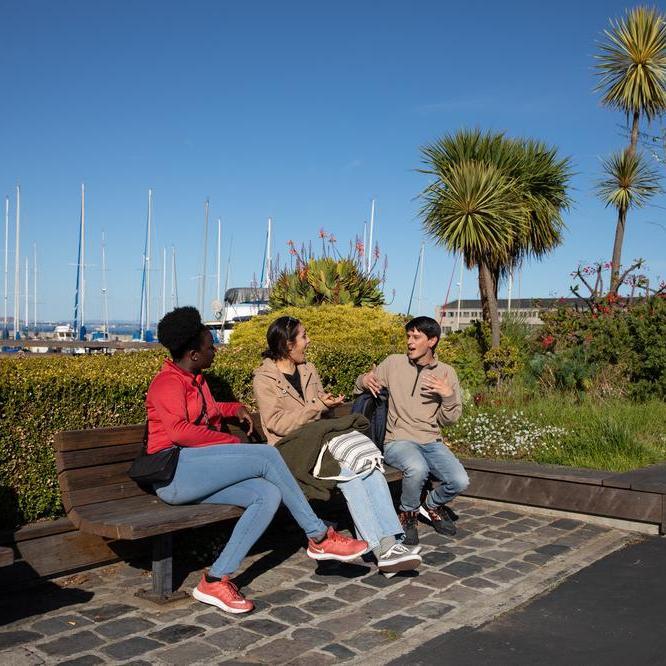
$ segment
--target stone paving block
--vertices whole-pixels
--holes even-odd
[[[415,617],[410,615],[398,614],[382,620],[371,625],[375,630],[394,632],[400,634],[423,622],[422,618]]]
[[[257,618],[250,616],[243,618],[241,622],[242,629],[253,631],[263,637],[271,636],[279,633],[289,628],[287,625],[277,622],[267,618]]]
[[[518,519],[523,517],[523,515],[512,511],[507,510],[503,510],[493,514],[496,518],[503,518],[507,520],[513,520]]]
[[[467,538],[463,540],[462,545],[475,550],[485,549],[494,547],[496,545],[495,541],[488,539],[482,538],[477,536],[473,536]]]
[[[120,616],[136,610],[134,607],[123,604],[107,604],[96,608],[80,610],[80,614],[93,621],[94,622],[102,622],[116,618]]]
[[[534,546],[535,545],[523,539],[513,539],[510,541],[508,541],[501,544],[501,549],[516,553],[525,554],[533,549]]]
[[[445,602],[454,602],[458,604],[465,604],[473,600],[477,600],[482,593],[480,590],[474,588],[464,587],[459,584],[457,584],[435,595],[436,598]]]
[[[256,604],[258,600],[270,605],[282,605],[292,603],[304,599],[307,595],[306,591],[290,588],[292,589],[285,589],[266,594],[254,600]]]
[[[584,525],[585,524],[581,522],[573,519],[563,518],[554,521],[550,523],[550,526],[556,529],[567,530],[571,530],[575,529]]]
[[[276,607],[270,610],[271,615],[291,625],[297,625],[305,623],[311,620],[314,616],[294,606],[283,606],[281,607]]]
[[[459,561],[446,566],[441,569],[442,572],[458,578],[466,577],[478,574],[482,572],[482,567],[476,564]]]
[[[416,578],[411,579],[409,583],[393,591],[385,597],[397,608],[403,607],[418,603],[431,594],[434,590],[422,586],[422,580],[420,576]],[[439,574],[432,572],[427,572],[424,576],[426,576],[430,573],[434,576]],[[421,584],[416,584],[420,582],[421,580]]]
[[[175,624],[163,628],[147,635],[152,639],[164,643],[171,644],[183,641],[199,635],[205,632],[205,628],[198,625],[188,624]]]
[[[413,612],[420,617],[431,619],[438,619],[442,617],[446,614],[452,611],[455,607],[449,604],[432,601],[427,601],[414,607]]]
[[[84,651],[87,651],[102,644],[104,640],[90,631],[85,630],[70,635],[61,637],[49,642],[37,646],[41,651],[51,656],[71,656]]]
[[[90,620],[77,614],[68,614],[49,618],[38,621],[32,625],[32,629],[46,636],[52,635],[66,631],[71,631],[77,628],[92,624]]]
[[[337,597],[349,602],[353,602],[365,600],[369,595],[374,594],[375,591],[363,585],[352,583],[336,590],[334,594]]]
[[[540,520],[536,518],[532,517],[524,517],[512,524],[517,525],[528,527],[533,529],[534,528],[540,527],[548,524],[548,520]]]
[[[207,641],[217,646],[226,652],[238,652],[244,650],[254,643],[262,639],[258,635],[253,632],[247,631],[239,627],[232,627],[205,637]]]
[[[447,537],[440,535],[435,532],[428,533],[430,534],[419,535],[419,544],[424,545],[438,547],[447,546]]]
[[[345,606],[345,602],[339,600],[331,597],[322,597],[324,598],[319,598],[306,603],[302,604],[301,608],[308,612],[318,615],[321,615],[333,612]]]
[[[9,666],[43,666],[45,662],[43,657],[30,650],[23,647],[17,647],[10,650],[0,651],[0,663]]]
[[[162,644],[154,640],[140,636],[136,636],[101,648],[101,651],[117,660],[129,659],[133,657],[138,656],[157,648],[162,647]]]
[[[441,590],[455,583],[458,579],[457,577],[448,574],[432,571],[427,571],[423,573],[419,573],[419,576],[412,581],[418,585],[424,585],[432,591]]]
[[[315,664],[319,666],[319,664],[325,665],[335,663],[336,659],[333,655],[316,651],[309,651],[288,662],[288,666],[311,666]]]
[[[221,611],[215,611],[211,612],[207,612],[197,616],[193,619],[193,623],[206,626],[213,629],[219,628],[231,624],[231,619],[228,614]]]
[[[366,630],[350,638],[342,640],[346,645],[357,650],[362,653],[368,653],[374,648],[395,640],[399,637],[394,633],[387,631],[382,631]]]
[[[103,663],[103,659],[96,655],[91,654],[87,654],[70,660],[59,662],[59,666],[94,666],[97,664]]]
[[[456,543],[454,544],[448,544],[446,550],[452,553],[457,556],[464,556],[464,555],[477,552],[477,549],[475,549],[468,547]]]
[[[107,638],[113,638],[113,639],[125,637],[131,634],[149,630],[154,627],[154,623],[139,617],[125,617],[105,623],[105,624],[99,625],[95,628],[96,632]]]
[[[339,635],[350,634],[356,628],[361,629],[367,624],[367,617],[365,613],[361,611],[355,611],[339,617],[326,619],[318,623],[317,627],[331,632],[335,635]]]
[[[522,534],[530,532],[534,530],[534,528],[529,526],[522,523],[522,521],[517,521],[519,522],[505,524],[502,528],[502,531],[509,532],[513,534]]]
[[[487,558],[494,560],[495,564],[499,562],[507,562],[515,558],[515,553],[509,551],[498,549],[483,551],[482,557]]]
[[[327,588],[329,584],[322,582],[316,582],[311,580],[309,581],[304,581],[296,583],[296,587],[310,592],[317,591],[321,591]]]
[[[42,635],[33,631],[18,630],[12,631],[0,632],[0,650],[2,650],[27,643],[33,642],[42,638]]]
[[[332,654],[336,659],[336,660],[341,662],[350,660],[356,656],[356,653],[348,648],[338,643],[333,643],[320,648],[323,650]]]
[[[330,642],[335,639],[335,635],[332,632],[317,628],[301,628],[295,630],[291,635],[292,639],[301,642],[311,648],[313,648]]]
[[[533,552],[526,555],[523,559],[526,562],[537,565],[541,566],[545,564],[549,561],[555,556],[551,555],[547,555],[540,553]]]
[[[390,578],[388,578],[381,574],[377,574],[363,578],[363,583],[379,589],[395,586],[403,583],[405,579],[414,578],[417,576],[417,572],[402,572]]]
[[[537,567],[535,565],[521,560],[514,560],[506,563],[506,567],[517,571],[523,574],[529,573]]]
[[[166,663],[180,666],[184,664],[201,663],[211,663],[215,657],[219,657],[220,653],[219,648],[207,644],[200,641],[191,641],[166,650],[155,653],[155,656]]]
[[[481,577],[472,577],[464,579],[461,583],[462,585],[478,589],[494,589],[498,587],[496,583]]]
[[[484,574],[484,577],[492,581],[502,583],[509,583],[514,581],[517,579],[522,577],[521,573],[515,570],[508,568],[502,568],[497,570],[488,572]]]
[[[477,555],[471,555],[461,560],[461,562],[476,565],[482,567],[483,569],[487,569],[496,567],[497,565],[496,561],[488,558]]]
[[[429,566],[439,566],[454,560],[456,556],[450,552],[436,551],[432,551],[422,556],[423,563]]]
[[[479,536],[490,539],[497,540],[503,540],[508,539],[514,537],[514,534],[510,532],[499,530],[501,529],[490,529],[492,530],[487,530],[480,533]]]
[[[185,617],[192,617],[192,615],[209,607],[195,601],[184,608],[178,608],[167,610],[162,610],[154,613],[144,614],[142,612],[142,617],[162,624],[175,621]]]
[[[276,664],[281,664],[286,663],[300,656],[303,652],[307,651],[308,647],[299,641],[286,638],[277,638],[262,646],[249,651],[245,656],[249,661],[256,660],[263,663]]]
[[[546,555],[557,556],[569,551],[570,549],[568,546],[560,544],[546,544],[535,549],[536,552]]]

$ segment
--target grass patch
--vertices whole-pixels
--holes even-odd
[[[466,408],[459,424],[445,432],[454,450],[462,455],[500,459],[523,459],[538,462],[616,471],[626,471],[666,460],[666,403],[656,400],[640,403],[617,400],[597,401],[586,399],[579,401],[572,397],[552,394],[545,398],[530,398],[517,405],[514,395],[511,407],[487,405]],[[521,417],[512,421],[507,417],[518,409]],[[485,424],[485,429],[479,428],[478,423]]]

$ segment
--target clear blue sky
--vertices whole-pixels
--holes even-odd
[[[307,2],[27,1],[5,0],[0,27],[0,194],[10,194],[13,225],[15,184],[22,186],[22,253],[38,248],[40,319],[71,318],[81,182],[87,187],[88,316],[100,317],[100,249],[102,229],[106,234],[111,319],[137,319],[148,187],[153,187],[157,247],[176,245],[180,303],[196,303],[196,280],[201,265],[203,201],[210,196],[211,252],[208,264],[212,270],[215,220],[222,216],[225,258],[233,234],[232,285],[246,285],[260,269],[267,216],[274,219],[274,252],[286,256],[286,240],[315,241],[320,227],[335,234],[342,244],[363,230],[373,196],[376,200],[376,237],[389,261],[387,294],[397,290],[392,310],[406,310],[422,237],[416,197],[427,182],[418,172],[421,145],[464,126],[503,129],[510,135],[540,138],[572,157],[576,172],[565,244],[544,261],[527,265],[521,276],[521,296],[567,295],[571,272],[579,262],[610,258],[616,215],[597,200],[591,190],[600,173],[600,158],[624,145],[621,114],[602,108],[594,88],[593,56],[609,17],[620,16],[629,5],[619,1],[502,2]],[[664,251],[666,233],[663,210],[654,206],[629,218],[623,258],[645,257],[654,277],[666,274]],[[444,299],[454,260],[443,249],[427,244],[422,311],[428,314]],[[465,274],[463,296],[477,297],[476,274]],[[13,228],[10,239],[10,314],[12,310]],[[208,301],[215,295],[211,280]]]

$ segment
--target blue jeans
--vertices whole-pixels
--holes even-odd
[[[217,577],[231,574],[238,569],[243,559],[268,526],[282,501],[309,538],[325,534],[327,527],[313,512],[308,502],[278,451],[271,446],[252,444],[228,444],[182,449],[174,478],[168,485],[156,488],[156,493],[164,502],[175,505],[204,503],[236,505],[246,509],[236,524],[229,540],[222,552],[210,568],[209,575]]]
[[[426,503],[428,507],[433,508],[447,503],[468,487],[469,478],[463,466],[446,445],[441,442],[433,442],[425,444],[402,440],[385,443],[384,458],[386,463],[402,471],[403,475],[401,501],[401,511],[416,511],[421,503],[421,492],[430,473],[442,483],[427,494]]]
[[[376,469],[366,476],[354,478],[347,481],[338,482],[338,487],[345,498],[359,537],[368,542],[369,548],[373,550],[378,547],[382,538],[390,536],[404,537],[403,529],[396,514],[386,479],[380,470]],[[341,476],[353,476],[353,472],[345,467],[341,467]]]

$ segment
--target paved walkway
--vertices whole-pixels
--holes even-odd
[[[151,583],[144,569],[122,563],[63,578],[0,599],[0,664],[96,664],[105,663],[146,664],[217,663],[324,664],[342,661],[384,664],[421,646],[424,642],[461,627],[477,626],[534,598],[605,555],[637,539],[636,535],[574,521],[515,511],[468,499],[457,499],[455,508],[460,512],[459,535],[446,539],[421,526],[424,564],[417,575],[384,578],[371,565],[324,563],[318,566],[305,555],[294,532],[280,542],[279,550],[253,554],[238,579],[245,593],[256,602],[257,610],[248,616],[230,616],[189,598],[161,608],[135,598],[134,591]],[[188,574],[182,588],[189,589],[198,581],[200,570]]]

